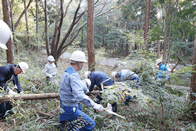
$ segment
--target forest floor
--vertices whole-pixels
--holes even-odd
[[[123,60],[123,58],[119,59],[111,58],[104,58],[106,59],[97,61],[96,69],[105,71],[106,74],[110,75],[111,70],[113,67],[114,66],[122,60]],[[64,70],[70,65],[70,61],[69,59],[71,55],[71,53],[67,52],[65,52],[59,59],[57,63],[57,67],[59,72],[58,72],[61,77],[61,75],[63,70]],[[47,62],[47,57],[46,53],[42,52],[38,52],[40,53],[37,53],[37,58],[40,58],[34,60],[34,63],[39,63],[40,68],[41,67],[45,67],[44,66]],[[7,121],[3,120],[0,120],[0,131],[3,130],[9,130],[8,128],[14,125],[15,125],[15,121],[16,120],[12,119]],[[176,89],[180,89],[190,91],[190,87],[181,86],[175,85],[171,85],[172,87]],[[86,71],[88,68],[88,64],[84,64],[83,71],[80,72],[82,72]],[[178,69],[182,68],[184,66],[178,65]],[[94,95],[90,97],[95,97]],[[82,74],[80,73],[80,75],[84,75]]]

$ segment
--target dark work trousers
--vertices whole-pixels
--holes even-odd
[[[11,102],[3,102],[1,103],[0,104],[0,116],[3,120],[4,119],[9,116],[6,115],[5,117],[5,114],[7,110],[11,110],[13,107],[13,103]]]

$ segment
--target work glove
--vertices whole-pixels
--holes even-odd
[[[89,89],[87,89],[86,93],[89,93]]]
[[[48,76],[51,78],[54,76],[50,75]]]
[[[100,104],[95,103],[94,107],[93,108],[99,111],[103,111],[104,109],[104,107]]]
[[[10,89],[9,88],[8,95],[16,95],[17,93],[13,91]]]
[[[110,111],[114,111],[112,109],[112,105],[109,103],[107,103],[107,105],[106,109]]]

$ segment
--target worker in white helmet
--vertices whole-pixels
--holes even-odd
[[[22,71],[24,74],[29,67],[27,63],[25,62],[20,62],[17,64],[8,64],[5,66],[1,66],[0,69],[0,84],[2,91],[1,89],[1,93],[5,92],[9,95],[14,95],[18,93],[23,94],[22,87],[21,87],[19,82],[18,79],[18,73],[19,75]],[[0,104],[0,116],[3,120],[4,119],[8,116],[6,115],[5,117],[5,113],[7,110],[11,110],[13,106],[12,103],[8,103],[4,102]],[[16,89],[17,93],[13,91],[9,88],[7,86],[8,83],[10,82],[12,81]]]
[[[12,33],[8,25],[2,20],[0,20],[0,47],[4,49],[8,49],[7,48],[6,44],[9,39],[11,38],[12,34]]]
[[[111,75],[113,78],[116,78],[120,80],[121,81],[131,80],[135,80],[137,83],[136,87],[138,90],[138,84],[140,81],[139,77],[135,72],[125,69],[123,69],[119,72],[115,72],[117,71],[112,72]]]
[[[89,92],[89,89],[91,84],[91,80],[89,79],[84,79],[83,82],[87,85],[88,91],[86,92]]]
[[[101,88],[104,88],[104,86],[109,86],[114,84],[114,80],[109,77],[108,75],[103,72],[99,71],[95,71],[91,72],[90,71],[86,71],[84,75],[85,75],[85,77],[91,80],[91,85],[89,89],[90,93],[93,90],[95,85],[98,87],[99,87],[100,91],[104,90]],[[103,98],[102,97],[102,92],[99,92],[96,97],[97,101],[96,99],[96,103],[100,104]],[[114,112],[117,112],[117,102],[113,102],[115,103],[110,103],[112,104],[112,108]],[[96,112],[96,110],[93,111]]]
[[[46,76],[46,80],[48,85],[52,80],[53,80],[58,73],[57,70],[56,65],[54,63],[55,60],[53,56],[51,55],[49,56],[48,57],[48,62],[45,66],[44,69],[44,73]]]
[[[157,75],[155,76],[155,80],[156,78],[161,84],[165,84],[168,80],[170,86],[171,82],[170,84],[170,77],[165,73],[168,73],[168,71],[167,67],[163,64],[161,59],[157,59],[156,61],[156,65],[159,66],[159,71]]]
[[[60,87],[59,91],[60,103],[60,107],[61,107],[59,111],[60,113],[60,117],[61,129],[63,130],[65,122],[66,121],[70,122],[69,123],[69,129],[67,130],[87,130],[92,131],[95,127],[95,121],[82,111],[79,105],[79,103],[85,104],[86,105],[92,107],[97,110],[101,111],[105,110],[101,104],[97,104],[89,97],[85,94],[87,91],[87,85],[81,80],[79,74],[76,72],[83,68],[83,64],[87,61],[84,52],[80,51],[74,51],[71,55],[70,59],[71,61],[70,65],[63,73],[61,79]]]

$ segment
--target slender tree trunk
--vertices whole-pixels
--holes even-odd
[[[165,27],[164,32],[164,45],[163,58],[163,63],[165,63],[166,59],[167,49],[166,51],[167,45],[167,38],[168,40],[167,35],[167,31],[168,25],[169,17],[171,10],[171,0],[169,0],[169,6],[168,11],[166,17]]]
[[[11,25],[12,29],[11,27],[13,34],[13,43],[15,46],[15,50],[17,55],[19,51],[17,44],[17,41],[16,43],[14,38],[15,36],[15,31],[13,19],[13,14],[12,13],[14,0],[11,0],[10,7],[10,15],[11,21]]]
[[[195,111],[196,113],[196,106],[195,102],[194,102],[196,99],[195,95],[194,95],[196,92],[196,72],[195,74],[196,68],[196,36],[195,34],[194,49],[193,54],[193,58],[192,65],[194,72],[192,72],[191,81],[191,86],[190,84],[191,89],[190,94],[190,103],[191,107],[193,110],[193,114],[192,114],[195,121],[196,116]],[[193,101],[194,103],[192,103]]]
[[[10,7],[10,13],[11,25],[12,29],[11,27],[12,32],[14,32],[14,29],[13,16],[12,12],[13,8],[13,4],[14,0],[11,0]]]
[[[3,20],[4,18],[5,24],[6,22],[8,26],[11,27],[10,17],[9,8],[9,3],[8,2],[10,1],[6,0],[2,0],[3,15]],[[8,63],[14,64],[14,52],[12,39],[10,38],[6,44],[8,49],[6,50],[7,58],[7,63]]]
[[[160,58],[160,46],[161,42],[159,41],[158,40],[157,47],[157,58]]]
[[[150,1],[152,0],[146,0],[145,16],[144,32],[144,41],[145,49],[148,50],[148,37],[149,23],[150,7]]]
[[[88,0],[88,14],[87,29],[87,35],[88,51],[88,70],[93,71],[95,70],[95,59],[94,44],[94,0]]]
[[[47,14],[48,16],[47,11],[48,13],[47,8],[47,0],[45,0],[45,33],[46,45],[47,55],[49,56],[50,55],[49,50],[49,40],[48,27],[48,21]]]
[[[130,45],[126,44],[126,56],[130,55],[129,54],[129,46]],[[128,40],[127,41],[128,43]]]
[[[29,48],[30,48],[30,41],[29,32],[28,19],[27,13],[26,0],[24,0],[24,4],[25,14],[26,25],[27,33],[27,40]],[[30,54],[30,51],[29,52]]]
[[[36,30],[37,40],[37,44],[39,44],[39,11],[38,0],[36,0]]]
[[[83,42],[84,44],[83,39],[83,28],[81,31],[82,35],[81,36],[81,41],[82,51],[84,51],[84,47]]]

